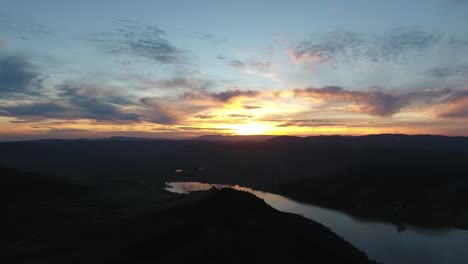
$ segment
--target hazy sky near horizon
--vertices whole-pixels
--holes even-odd
[[[61,138],[123,136],[168,137],[176,138],[206,134],[287,134],[291,135],[391,133],[468,135],[468,0],[382,1],[372,0],[214,1],[132,1],[0,0],[0,140],[36,138]]]

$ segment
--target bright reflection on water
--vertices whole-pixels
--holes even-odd
[[[403,232],[397,232],[397,226],[385,223],[365,221],[351,217],[343,213],[333,210],[297,202],[283,196],[266,192],[257,191],[246,187],[215,184],[208,184],[196,182],[170,182],[166,190],[178,193],[187,193],[193,191],[201,191],[208,190],[213,187],[220,188],[227,187],[251,193],[262,199],[271,206],[281,211],[298,214],[327,226],[337,234],[365,252],[370,258],[386,264],[415,264],[419,263],[432,264],[443,264],[447,263],[460,264],[468,264],[468,231],[455,229],[439,230],[420,229],[413,227],[409,227]]]

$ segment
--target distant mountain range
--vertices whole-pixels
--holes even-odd
[[[416,135],[394,134],[379,134],[377,135],[355,136],[313,136],[307,137],[279,136],[266,140],[267,143],[274,144],[303,144],[314,145],[318,147],[335,147],[370,148],[402,148],[428,150],[450,151],[461,152],[468,152],[468,137],[456,137],[433,135]]]
[[[48,139],[32,140],[27,142],[49,143],[70,142],[100,142],[117,141],[124,142],[167,141],[194,141],[217,142],[264,142],[270,144],[288,144],[292,145],[299,144],[315,145],[317,147],[339,147],[362,148],[374,147],[381,148],[407,148],[429,150],[437,150],[461,152],[468,152],[468,137],[457,137],[434,135],[416,135],[394,134],[375,134],[377,135],[353,136],[341,136],[337,135],[323,136],[310,136],[306,137],[288,136],[256,135],[234,135],[230,136],[224,135],[205,135],[197,137],[177,140],[165,138],[150,138],[128,137],[116,136],[107,138],[89,139]]]

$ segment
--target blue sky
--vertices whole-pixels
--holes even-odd
[[[0,138],[4,140],[51,137],[99,137],[115,135],[182,137],[216,133],[227,134],[289,134],[300,135],[323,134],[416,133],[459,135],[468,135],[468,15],[468,0],[392,1],[122,1],[10,1],[0,0]]]

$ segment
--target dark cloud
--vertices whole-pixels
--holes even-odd
[[[145,121],[161,124],[172,124],[176,123],[179,119],[179,114],[175,112],[173,107],[166,103],[165,103],[163,99],[154,97],[146,97],[139,100],[144,105],[149,108],[145,115]]]
[[[2,115],[28,120],[41,119],[91,119],[99,121],[126,122],[132,121],[133,122],[139,121],[140,116],[136,114],[123,112],[113,105],[99,100],[95,98],[75,98],[68,101],[64,101],[61,103],[54,102],[42,103],[35,103],[19,104],[14,106],[0,107]]]
[[[357,107],[357,111],[376,116],[390,116],[398,112],[404,106],[408,105],[406,98],[377,91],[373,92],[352,91],[348,91],[340,87],[332,86],[321,88],[308,88],[301,90],[296,90],[296,95],[303,95],[309,97],[313,97],[324,100],[352,102]]]
[[[438,117],[451,118],[461,118],[468,119],[468,88],[456,91],[452,93],[442,101],[445,103],[445,108],[439,113]]]
[[[288,121],[278,125],[278,127],[317,127],[336,126],[347,126],[346,124],[342,123],[333,123],[328,120],[314,119],[300,119],[298,120],[288,120]]]
[[[400,27],[390,31],[389,34],[382,38],[383,42],[382,47],[382,55],[383,59],[397,59],[402,56],[407,52],[415,51],[417,52],[423,50],[440,41],[442,37],[442,34],[434,31],[425,31],[416,27]]]
[[[241,96],[248,97],[254,97],[258,95],[260,93],[257,91],[249,90],[245,91],[237,90],[227,90],[227,91],[216,93],[210,93],[210,95],[211,97],[216,99],[217,100],[225,102],[237,97],[243,97]]]
[[[128,113],[121,110],[121,106],[130,106],[135,104],[135,103],[121,96],[99,88],[94,86],[88,86],[84,85],[80,86],[72,85],[66,85],[61,88],[62,90],[60,95],[62,100],[65,100],[70,107],[70,111],[73,117],[106,121],[113,121],[117,122],[122,121],[131,121],[136,122],[142,119],[140,115],[133,113]]]
[[[468,45],[468,40],[466,37],[466,33],[468,33],[466,30],[465,33],[465,34],[454,35],[450,35],[448,38],[448,43],[449,45],[458,46],[464,46]]]
[[[254,97],[260,94],[260,92],[251,90],[244,91],[236,89],[231,91],[231,89],[223,92],[214,93],[216,92],[209,93],[207,92],[187,92],[183,94],[183,98],[188,100],[193,99],[209,100],[213,100],[223,102],[227,102],[234,98],[239,97]]]
[[[218,115],[207,115],[197,114],[199,115],[195,115],[194,117],[200,119],[212,119],[218,117]]]
[[[442,38],[442,34],[434,31],[426,31],[416,27],[400,27],[391,30],[383,34],[365,35],[349,31],[336,31],[325,34],[313,36],[311,39],[303,41],[298,44],[293,48],[292,53],[295,60],[299,60],[313,57],[323,62],[339,59],[350,61],[360,60],[364,59],[377,62],[394,61],[399,61],[411,58],[418,55],[422,51],[439,42]]]
[[[468,99],[468,88],[464,88],[466,89],[458,90],[454,91],[450,93],[450,95],[444,100],[446,101],[453,102],[457,102],[463,100]]]
[[[41,80],[40,75],[32,64],[22,56],[18,55],[0,55],[0,94],[26,94],[37,93],[41,86],[42,78]]]
[[[353,91],[345,90],[344,88],[335,86],[327,86],[329,87],[317,88],[312,87],[304,89],[296,89],[294,94],[319,99],[324,101],[342,103],[349,103],[353,106],[352,111],[363,113],[375,116],[391,116],[399,112],[405,107],[412,105],[420,104],[443,103],[447,101],[450,96],[458,96],[459,91],[453,91],[450,89],[440,89],[426,90],[403,93],[387,93],[380,91]]]
[[[98,99],[104,102],[115,105],[126,106],[134,105],[136,103],[127,97],[120,94],[114,92],[115,88],[111,89],[107,89],[93,85],[66,84],[58,88],[60,98],[64,98],[70,101],[89,100],[87,99],[92,98]]]
[[[122,112],[119,108],[114,105],[110,103],[96,98],[92,98],[84,96],[76,96],[70,98],[70,102],[75,109],[74,109],[80,118],[99,120],[110,121],[139,121],[140,117],[138,114],[132,113],[128,113]]]
[[[161,63],[175,63],[182,62],[186,56],[186,51],[178,48],[169,42],[164,31],[154,26],[143,26],[133,23],[129,23],[112,32],[104,33],[98,33],[86,38],[86,40],[99,43],[102,45],[105,51],[111,54],[119,54],[132,55],[142,57]]]
[[[160,88],[183,88],[193,90],[203,90],[208,88],[212,85],[212,81],[199,79],[183,77],[176,77],[174,78],[160,81],[157,85]]]
[[[261,106],[256,106],[246,105],[242,107],[245,109],[250,110],[262,108]]]
[[[53,98],[43,98],[40,102],[28,103],[19,102],[9,106],[0,106],[0,115],[5,116],[14,117],[19,122],[37,122],[38,120],[53,119],[64,119],[68,120],[83,119],[88,119],[110,123],[132,123],[147,122],[159,124],[175,124],[180,120],[192,114],[204,110],[208,106],[200,106],[188,104],[174,98],[145,97],[138,99],[132,99],[120,93],[116,93],[104,87],[98,87],[91,85],[80,85],[70,84],[58,87],[59,91]]]
[[[242,62],[238,60],[231,60],[227,63],[231,66],[235,68],[244,68],[245,66],[246,65]]]
[[[452,66],[434,68],[427,71],[426,74],[432,77],[441,78],[446,78],[454,76],[468,76],[468,65],[450,65]]]
[[[358,34],[353,32],[343,31],[336,31],[320,36],[314,36],[313,39],[303,41],[297,45],[294,49],[293,54],[297,60],[309,54],[313,54],[319,56],[322,61],[327,61],[334,58],[335,56],[340,55],[346,54],[349,56],[356,56],[359,54],[353,54],[358,52],[360,47],[365,44],[365,40]]]
[[[8,115],[17,117],[20,116],[38,116],[42,117],[53,116],[58,116],[56,115],[62,113],[67,110],[67,108],[57,103],[48,102],[46,103],[32,103],[13,106],[5,107],[0,108]]]
[[[468,99],[464,99],[466,100],[461,100],[454,104],[446,110],[442,112],[438,115],[439,117],[450,118],[459,118],[468,119]]]
[[[101,91],[95,87],[85,86],[64,85],[59,87],[57,97],[51,98],[47,98],[37,97],[36,100],[40,98],[40,102],[27,103],[19,102],[12,106],[0,106],[0,113],[4,116],[15,117],[24,120],[31,120],[39,118],[46,119],[50,118],[61,119],[91,119],[100,121],[121,122],[138,122],[142,117],[135,113],[129,113],[122,110],[122,106],[127,106],[132,104],[132,102],[122,97],[107,92]]]
[[[271,62],[267,61],[253,60],[242,61],[235,59],[227,61],[228,65],[235,68],[242,69],[246,68],[247,66],[263,71],[267,71],[269,70],[271,66]],[[223,60],[227,59],[225,57],[219,58],[218,56],[219,59]]]
[[[232,114],[228,115],[228,117],[237,118],[250,118],[254,117],[252,115],[236,114]]]

